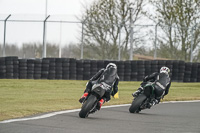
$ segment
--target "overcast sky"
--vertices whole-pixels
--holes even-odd
[[[47,15],[51,15],[48,20],[67,21],[77,21],[77,15],[79,18],[84,11],[84,6],[89,7],[94,0],[0,0],[0,20],[4,20],[11,13],[9,20],[39,20],[43,21],[45,16],[46,10],[46,2],[47,4]],[[6,25],[6,43],[11,44],[16,44],[21,47],[23,43],[38,42],[43,43],[43,23],[33,22],[18,22],[8,21]],[[64,45],[71,43],[71,42],[78,43],[80,42],[81,34],[81,24],[73,23],[57,23],[47,22],[47,35],[46,39],[48,43],[49,42]],[[0,21],[0,44],[3,44],[4,34],[4,21]],[[147,8],[148,12],[152,10],[152,8]],[[148,24],[150,22],[142,21]],[[132,1],[134,0],[129,0]]]
[[[63,20],[74,21],[76,17],[74,16],[80,16],[81,14],[84,10],[83,5],[88,6],[95,0],[0,0],[0,20],[4,20],[9,14],[13,15],[9,18],[10,20],[15,19],[25,19],[38,20],[38,19],[42,20],[45,15],[46,11],[46,1],[47,3],[47,14],[51,15],[49,19],[60,20],[58,21]],[[9,43],[16,43],[20,45],[24,42],[42,42],[43,30],[43,24],[41,23],[29,23],[9,22],[8,20],[7,25],[6,42]],[[47,41],[52,42],[58,43],[61,41],[63,44],[71,42],[76,42],[79,36],[79,32],[82,30],[79,30],[80,25],[74,24],[62,24],[62,25],[58,23],[48,23],[47,36]],[[0,42],[2,45],[3,41],[3,30],[4,25],[3,21],[0,21]],[[61,37],[60,35],[61,32]]]
[[[47,10],[48,14],[65,14],[71,15],[80,14],[82,8],[82,4],[86,5],[91,3],[91,2],[95,0],[0,0],[0,13],[3,14],[45,14],[46,8],[46,1],[47,3]]]

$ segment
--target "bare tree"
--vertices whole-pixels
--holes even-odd
[[[162,46],[163,50],[167,51],[165,56],[171,55],[170,56],[170,58],[180,59],[182,60],[189,61],[190,59],[191,52],[198,51],[198,47],[200,39],[199,32],[200,25],[196,24],[200,22],[200,1],[198,0],[150,0],[150,2],[156,9],[156,15],[150,14],[152,15],[149,15],[151,19],[158,23],[162,30],[164,31],[165,35],[164,37],[160,37],[159,41]],[[191,50],[191,48],[192,43],[193,44],[193,48]],[[163,54],[162,50],[161,53]]]
[[[121,40],[120,47],[123,58],[127,60],[129,51],[128,53],[129,36],[130,28],[129,29],[130,21],[130,15],[132,15],[133,23],[135,23],[139,18],[143,5],[143,0],[136,0],[133,2],[128,1],[130,0],[100,0],[96,2],[95,2],[88,8],[86,8],[85,12],[82,17],[82,21],[84,24],[84,45],[85,43],[84,50],[84,58],[107,59],[118,59],[119,41],[120,33],[123,31],[124,34],[121,36]],[[131,10],[132,7],[135,10]]]

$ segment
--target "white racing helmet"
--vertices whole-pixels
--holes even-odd
[[[111,68],[111,67],[115,69],[117,69],[117,68],[116,64],[112,63],[109,63],[106,67],[106,69]]]
[[[164,66],[165,67],[161,67],[160,72],[160,73],[164,73],[169,74],[170,73],[170,69],[169,68]]]

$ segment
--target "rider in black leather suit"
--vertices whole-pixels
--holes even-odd
[[[117,66],[113,63],[109,63],[106,67],[106,69],[103,68],[92,77],[89,81],[86,86],[86,88],[83,95],[79,100],[80,103],[83,103],[90,92],[93,85],[97,83],[102,83],[102,82],[106,83],[109,87],[110,89],[106,91],[106,92],[103,97],[99,102],[99,108],[97,109],[100,109],[103,103],[106,101],[106,102],[110,100],[110,95],[114,96],[118,91],[118,87],[119,77],[117,73]]]
[[[146,76],[143,80],[143,83],[141,84],[146,84],[144,83],[148,81],[155,82],[155,93],[158,104],[159,103],[161,98],[165,98],[163,97],[168,94],[170,86],[171,86],[171,80],[169,76],[170,69],[167,67],[161,67],[160,72],[161,73],[156,72],[151,74],[151,75]],[[142,85],[136,92],[132,94],[134,97],[138,95],[142,90],[143,90]]]

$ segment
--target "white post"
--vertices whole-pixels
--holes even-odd
[[[62,37],[62,20],[60,23],[60,36],[59,49],[59,58],[61,58],[61,49]]]
[[[47,17],[44,21],[44,25],[43,29],[44,27],[43,32],[43,54],[42,54],[44,59],[45,57],[46,59],[46,23],[47,19],[51,16],[50,15],[48,16]]]
[[[120,23],[119,36],[119,41],[118,48],[119,46],[118,51],[118,59],[120,62],[121,58],[121,45],[120,47],[121,41],[121,25]]]
[[[84,22],[82,22],[82,32],[81,45],[81,59],[83,59],[83,51],[84,39]]]
[[[191,33],[192,31],[191,36],[192,34],[191,41],[192,39],[191,44],[190,55],[191,53],[190,58],[190,62],[193,62],[193,53],[192,55],[193,51],[193,46],[195,42],[195,32],[194,34],[195,30],[195,27],[196,25],[192,27],[192,29]]]
[[[133,60],[133,30],[132,23],[133,25],[132,14],[132,10],[134,9],[130,8],[130,55],[129,59],[132,60]]]
[[[158,58],[157,57],[157,30],[158,22],[155,27],[155,36],[154,49],[154,59]]]
[[[5,49],[6,45],[5,47],[6,39],[6,22],[11,15],[11,13],[4,21],[4,36],[3,49],[3,57],[7,56],[5,54]]]

